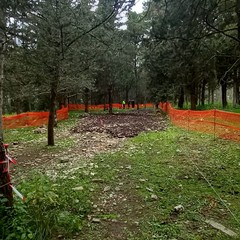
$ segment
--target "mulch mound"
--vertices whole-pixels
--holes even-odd
[[[137,135],[142,132],[160,130],[165,130],[167,126],[167,122],[164,116],[156,114],[151,111],[143,110],[136,110],[126,113],[104,114],[87,114],[82,117],[79,122],[78,126],[74,127],[72,130],[73,133],[94,132],[105,133],[109,134],[113,137],[121,138],[126,137],[133,137]]]

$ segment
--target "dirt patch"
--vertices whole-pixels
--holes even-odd
[[[127,137],[132,137],[136,136],[140,133],[146,131],[165,130],[167,125],[165,120],[162,116],[154,114],[152,111],[142,110],[140,111],[132,111],[129,113],[118,113],[110,115],[90,115],[86,116],[79,121],[79,125],[73,128],[72,131],[74,133],[93,132],[106,133],[114,137],[120,138]]]
[[[65,132],[60,134],[56,140],[56,145],[60,141],[62,137],[69,139],[73,142],[73,146],[63,150],[62,151],[60,146],[59,149],[52,150],[43,144],[35,145],[23,143],[19,143],[18,145],[11,146],[11,156],[15,157],[17,161],[17,165],[13,165],[12,168],[13,180],[17,177],[16,183],[20,181],[28,175],[29,170],[35,169],[39,169],[45,172],[51,169],[59,169],[69,167],[73,167],[83,162],[88,162],[93,157],[98,154],[108,152],[114,152],[120,149],[125,139],[126,138],[114,138],[108,134],[104,133],[92,132],[79,133],[73,135],[70,130],[68,133]]]

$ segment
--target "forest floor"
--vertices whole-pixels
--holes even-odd
[[[34,237],[36,228],[43,229],[39,222],[48,220],[52,223],[51,236],[47,239],[117,240],[184,239],[231,239],[239,230],[240,209],[238,204],[240,199],[239,176],[239,162],[240,148],[238,144],[220,140],[214,141],[211,136],[185,132],[176,128],[168,127],[168,122],[165,117],[147,110],[124,112],[112,115],[104,114],[86,114],[72,111],[70,118],[67,122],[60,122],[56,130],[56,147],[46,147],[46,127],[6,131],[6,141],[10,143],[10,152],[17,158],[18,164],[13,170],[13,181],[32,204],[34,199],[38,199],[38,206],[34,205],[34,210],[26,208],[29,214],[34,214],[34,219],[25,220],[21,212],[20,224],[27,224]],[[42,181],[47,185],[43,187],[44,195],[39,194],[36,189],[41,193],[41,185]],[[222,224],[222,229],[216,229],[210,225]],[[42,216],[46,206],[49,206],[46,216]],[[36,178],[40,173],[42,177]],[[51,221],[51,213],[54,217]],[[33,238],[37,240],[42,238]]]

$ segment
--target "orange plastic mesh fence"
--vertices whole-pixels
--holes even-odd
[[[221,138],[228,139],[240,142],[240,114],[236,113],[227,112],[218,110],[194,111],[190,110],[178,110],[173,108],[170,103],[161,103],[160,106],[164,112],[168,113],[170,117],[173,124],[180,127],[188,130],[192,130],[205,133],[214,134]]]
[[[85,105],[83,104],[69,104],[68,106],[69,110],[83,110],[85,109]],[[100,110],[104,109],[104,104],[100,104],[102,105],[89,105],[89,110]],[[153,104],[149,103],[145,104],[139,104],[140,109],[141,108],[145,108],[146,107],[148,108],[153,107]],[[116,109],[121,109],[123,108],[122,104],[117,103],[113,103],[115,104],[112,104],[112,107]],[[105,106],[107,110],[109,108],[109,104],[107,104]],[[126,104],[125,108],[128,108],[128,104]],[[135,108],[137,107],[135,103]],[[132,108],[132,106],[129,107]]]
[[[40,126],[44,124],[48,124],[48,120],[49,114],[48,112],[28,112],[20,114],[12,116],[4,117],[3,118],[3,125],[4,129],[13,129],[23,127],[36,126]],[[75,110],[84,110],[86,105],[82,104],[69,104],[67,108],[63,108],[59,110],[57,110],[57,117],[58,121],[61,120],[68,119],[68,111]],[[89,105],[89,110],[97,110],[104,109],[104,105],[100,105]],[[150,103],[146,103],[148,104],[140,104],[139,107],[141,108],[150,107],[154,106]],[[120,109],[122,108],[122,104],[116,103],[111,106],[116,109]],[[106,104],[105,107],[108,108],[110,104]],[[125,107],[127,108],[127,103]]]
[[[24,113],[12,116],[7,117],[3,117],[3,125],[4,129],[11,129],[23,127],[36,126],[40,126],[48,123],[48,119],[49,113],[47,112],[26,112],[28,113]],[[68,119],[68,108],[63,108],[59,110],[57,110],[57,119],[60,120]]]

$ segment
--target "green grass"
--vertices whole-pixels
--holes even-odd
[[[231,209],[237,219],[240,219],[239,196],[240,189],[239,185],[240,181],[240,177],[238,173],[239,167],[240,145],[222,140],[213,141],[212,137],[207,136],[194,133],[186,133],[173,127],[166,132],[160,133],[144,134],[132,140],[132,142],[136,147],[135,154],[130,158],[134,165],[132,178],[142,176],[140,177],[148,179],[143,185],[139,193],[146,199],[146,203],[151,206],[151,211],[147,214],[149,219],[144,219],[143,239],[151,239],[153,232],[160,239],[168,239],[172,238],[183,239],[227,239],[227,237],[221,233],[212,229],[204,223],[204,220],[212,218],[226,226],[232,228],[236,231],[239,231],[239,224],[228,211],[228,207]],[[146,187],[152,188],[159,198],[158,202],[153,204],[149,198]],[[184,212],[172,218],[173,208],[180,204],[185,208]],[[222,202],[219,196],[223,198],[227,202]],[[211,183],[212,187],[207,183],[206,179]],[[219,195],[214,192],[213,187]]]
[[[80,231],[82,228],[87,214],[91,209],[89,185],[89,180],[79,173],[74,174],[70,179],[64,174],[59,173],[61,177],[57,178],[57,180],[53,180],[45,175],[41,175],[37,173],[32,173],[32,176],[21,183],[17,188],[26,196],[27,200],[24,203],[17,199],[15,201],[13,221],[10,225],[2,224],[7,220],[4,218],[0,220],[0,238],[7,239],[24,239],[22,240],[32,239],[37,240],[48,239],[54,236],[62,235],[66,236],[72,236],[72,233]],[[83,191],[72,190],[77,186],[83,187]]]
[[[117,177],[117,169],[121,169],[120,165],[129,164],[132,166],[131,174],[126,176],[131,182],[131,186],[138,186],[138,196],[145,205],[141,219],[136,219],[140,222],[141,232],[138,236],[132,236],[132,239],[139,239],[144,240],[149,239],[216,239],[223,240],[232,238],[213,228],[205,223],[205,219],[212,219],[239,233],[240,227],[240,223],[235,219],[240,219],[240,209],[239,205],[240,195],[240,186],[239,165],[240,147],[238,144],[222,140],[213,140],[212,136],[203,135],[195,133],[187,133],[176,128],[170,128],[167,132],[143,134],[129,141],[123,151],[114,154],[102,156],[103,165],[99,161],[99,174],[110,184],[115,185]],[[174,214],[174,207],[180,204],[184,206],[184,211],[179,214]],[[157,202],[151,199],[151,192],[147,189],[151,189],[158,198]],[[146,182],[139,182],[139,179],[146,179]],[[234,217],[230,214],[229,209],[233,212]]]

